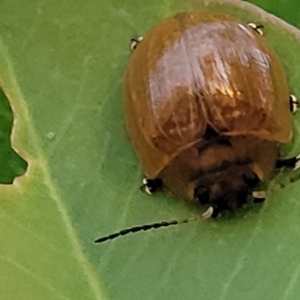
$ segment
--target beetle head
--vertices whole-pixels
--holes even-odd
[[[222,170],[213,171],[198,177],[196,187],[194,191],[194,196],[201,204],[210,206],[203,216],[204,218],[217,217],[220,212],[226,210],[233,211],[247,203],[248,196],[251,195],[252,189],[260,182],[258,177],[248,166],[238,166],[234,165]]]

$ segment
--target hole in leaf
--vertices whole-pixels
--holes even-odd
[[[13,114],[7,98],[3,91],[0,88],[0,183],[5,184],[9,184],[13,183],[14,178],[23,175],[26,171],[28,163],[14,151],[11,146],[10,136],[11,134],[13,123]]]

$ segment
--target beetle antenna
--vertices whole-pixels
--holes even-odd
[[[130,228],[124,229],[118,232],[99,238],[95,240],[95,243],[101,243],[110,240],[112,240],[120,236],[123,236],[132,233],[134,233],[142,231],[147,231],[152,229],[156,229],[175,225],[184,224],[193,221],[199,220],[201,218],[197,217],[191,217],[180,221],[176,220],[165,222],[165,221],[157,223],[148,224],[136,226]]]

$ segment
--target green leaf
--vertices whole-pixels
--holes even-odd
[[[299,292],[300,259],[298,253],[300,242],[300,195],[299,172],[282,171],[269,182],[268,198],[265,204],[247,208],[215,220],[195,222],[145,233],[128,235],[115,241],[97,245],[93,242],[95,238],[131,226],[194,216],[202,212],[198,207],[190,206],[170,195],[161,193],[150,198],[139,191],[142,171],[125,132],[122,105],[122,81],[130,53],[128,42],[131,37],[144,33],[162,18],[183,10],[202,9],[224,12],[247,22],[262,22],[265,26],[265,36],[280,58],[285,68],[291,92],[300,97],[299,73],[300,33],[295,29],[254,8],[245,2],[221,1],[179,0],[127,1],[32,1],[0,1],[0,61],[1,111],[6,118],[0,116],[1,135],[7,144],[1,141],[0,161],[3,169],[8,170],[0,180],[7,183],[17,176],[12,185],[0,184],[0,263],[0,299],[146,299],[297,299]],[[295,138],[292,144],[284,147],[283,154],[287,156],[298,154],[300,146],[299,142],[300,112],[295,117]],[[16,154],[10,164],[2,165],[9,159],[5,151]],[[8,138],[12,130],[10,149]],[[13,111],[14,123],[12,117],[8,103]]]

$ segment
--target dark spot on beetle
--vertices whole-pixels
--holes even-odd
[[[196,146],[198,150],[199,154],[203,151],[208,147],[210,147],[216,144],[221,145],[227,147],[232,147],[232,145],[228,137],[227,137],[223,135],[223,136],[217,133],[214,129],[209,126],[207,126],[207,128],[203,136],[203,141],[197,144]]]
[[[207,140],[209,140],[213,138],[220,137],[220,136],[211,126],[207,126],[205,133],[203,134],[203,138]]]
[[[259,178],[256,173],[255,174],[252,170],[248,169],[248,171],[247,169],[243,175],[243,177],[245,181],[248,185],[250,188],[254,188],[260,181]]]
[[[199,200],[198,201],[202,204],[208,204],[209,202],[209,193],[210,193],[208,189],[206,187],[202,186],[198,186],[195,190],[194,195],[195,198]]]

